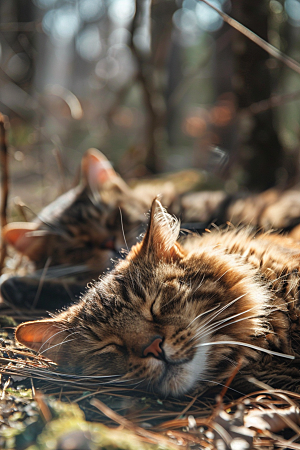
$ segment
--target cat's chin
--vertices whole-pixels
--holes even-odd
[[[163,373],[156,387],[157,392],[161,395],[165,396],[181,397],[191,392],[201,383],[203,375],[207,372],[207,357],[209,346],[206,347],[198,348],[192,360],[178,364],[167,364]]]

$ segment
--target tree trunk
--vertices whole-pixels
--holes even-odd
[[[253,190],[263,190],[275,185],[279,167],[281,166],[283,151],[274,124],[273,112],[271,109],[253,116],[239,114],[239,120],[240,127],[239,132],[240,141],[237,149],[238,153],[237,158],[244,171],[244,185]],[[234,32],[233,42],[234,62],[235,66],[234,71],[233,88],[237,96],[238,106],[240,110],[248,107],[253,103],[269,98],[271,94],[271,76],[268,64],[270,57],[264,50],[238,32]],[[268,40],[268,0],[232,0],[232,16],[265,40]]]

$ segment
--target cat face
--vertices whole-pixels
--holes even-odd
[[[179,223],[164,210],[158,200],[154,200],[151,211],[149,225],[142,242],[133,247],[125,260],[119,262],[114,269],[91,287],[80,302],[52,319],[21,324],[16,331],[16,337],[19,342],[43,354],[69,370],[85,376],[99,377],[99,382],[110,379],[144,387],[164,395],[180,396],[198,387],[205,388],[209,383],[224,379],[232,370],[232,365],[242,359],[244,363],[258,356],[255,351],[246,347],[238,347],[225,343],[231,341],[250,343],[265,333],[263,318],[268,297],[266,291],[255,278],[255,270],[246,264],[242,267],[234,255],[228,255],[221,251],[202,246],[200,238],[189,244],[192,249],[178,244]]]
[[[114,170],[104,155],[95,149],[89,149],[82,160],[82,177],[80,185],[61,196],[42,211],[34,222],[28,223],[12,223],[3,228],[3,238],[16,249],[34,261],[37,268],[43,268],[45,264],[56,265],[62,264],[73,265],[84,264],[91,271],[98,275],[110,265],[111,258],[116,256],[120,249],[125,247],[124,236],[130,246],[136,242],[136,238],[141,232],[140,226],[146,221],[145,213],[148,209],[151,201],[147,196],[137,196]]]

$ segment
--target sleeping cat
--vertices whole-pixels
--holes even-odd
[[[250,224],[257,229],[264,230],[276,229],[285,232],[292,232],[294,238],[300,239],[300,204],[300,190],[295,188],[287,190],[283,190],[276,188],[272,188],[259,194],[239,193],[231,195],[227,194],[223,191],[208,191],[189,193],[185,194],[180,198],[180,202],[175,200],[172,206],[172,212],[181,215],[186,223],[201,222],[205,224],[215,223],[219,225],[229,222],[235,225]]]
[[[153,197],[158,194],[162,195],[163,204],[169,208],[170,212],[180,217],[183,222],[189,222],[183,225],[197,231],[202,231],[212,223],[223,224],[229,221],[235,225],[245,224],[266,230],[271,229],[290,230],[300,223],[300,192],[296,190],[281,191],[274,188],[260,194],[246,195],[237,194],[229,197],[224,191],[216,191],[178,194],[171,182],[160,185],[158,188],[145,184],[132,190],[115,171],[105,156],[95,149],[89,149],[82,160],[82,177],[80,185],[67,192],[42,210],[34,222],[9,223],[2,231],[3,239],[34,262],[36,269],[42,269],[46,265],[54,266],[62,264],[72,266],[80,265],[82,272],[81,279],[86,282],[104,271],[112,264],[110,262],[126,244],[130,247],[135,244],[137,236],[143,231],[143,226],[146,222],[145,214],[149,208]],[[294,239],[300,237],[300,232],[297,227],[293,232]]]
[[[81,183],[75,188],[70,190],[42,210],[34,222],[9,223],[2,231],[3,239],[19,252],[27,256],[39,270],[24,277],[11,277],[1,284],[1,293],[5,301],[23,308],[56,309],[73,302],[84,289],[86,284],[112,265],[112,258],[120,257],[120,250],[136,243],[136,238],[144,231],[147,220],[146,214],[153,198],[157,193],[157,188],[150,185],[131,189],[115,171],[105,156],[96,149],[89,149],[84,156],[81,165]],[[171,203],[176,193],[170,181],[159,185],[165,204]]]
[[[39,271],[27,277],[13,277],[1,284],[1,292],[4,299],[20,307],[52,310],[73,302],[84,289],[85,284],[96,278],[108,268],[112,267],[111,260],[120,256],[119,251],[126,246],[131,247],[144,229],[146,218],[145,212],[149,209],[153,195],[162,194],[162,200],[172,213],[176,213],[185,222],[182,227],[203,232],[212,221],[221,224],[229,221],[235,224],[246,223],[258,228],[269,229],[275,227],[288,230],[300,222],[300,196],[296,190],[283,192],[273,189],[257,195],[242,196],[238,195],[229,196],[223,191],[191,193],[179,195],[171,183],[161,184],[158,188],[150,184],[131,189],[115,171],[105,156],[95,149],[89,149],[82,160],[82,176],[80,185],[60,197],[43,210],[34,222],[10,223],[3,230],[3,238],[17,250],[30,258]],[[294,239],[300,239],[300,230],[298,226],[292,231]]]
[[[180,227],[178,221],[166,212],[159,201],[155,199],[152,205],[148,228],[142,241],[134,245],[124,260],[120,260],[112,270],[91,286],[80,302],[50,319],[24,323],[16,328],[16,339],[24,345],[55,361],[63,370],[100,380],[99,384],[108,380],[120,380],[145,387],[165,396],[180,396],[198,389],[204,389],[212,382],[220,382],[232,373],[233,367],[239,362],[245,367],[265,363],[264,352],[272,355],[275,370],[279,355],[292,358],[299,350],[299,285],[300,245],[288,238],[277,235],[262,234],[257,237],[245,230],[230,229],[208,232],[201,236],[188,236],[181,242],[177,241]]]
[[[91,274],[97,276],[108,267],[111,258],[115,256],[119,250],[125,246],[124,234],[129,245],[134,244],[141,224],[146,221],[145,213],[149,208],[153,197],[153,193],[147,196],[147,192],[142,196],[135,193],[114,170],[105,156],[95,149],[89,149],[83,157],[81,167],[81,183],[75,188],[70,190],[43,209],[34,222],[9,223],[3,230],[3,238],[17,250],[27,256],[34,262],[37,269],[43,268],[49,259],[49,265],[54,266],[62,264],[74,266],[84,264]]]

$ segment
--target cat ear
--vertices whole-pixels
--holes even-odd
[[[104,154],[96,149],[92,148],[87,151],[83,157],[81,165],[83,179],[92,190],[93,191],[96,189],[101,189],[105,185],[109,187],[113,186],[117,186],[120,190],[128,190],[129,188],[123,179],[116,173],[111,164]]]
[[[68,336],[68,332],[60,327],[60,325],[56,319],[52,319],[48,320],[44,320],[28,322],[22,324],[17,327],[15,334],[17,341],[27,347],[43,355],[57,363],[58,363],[61,358],[65,349],[63,345],[66,341]]]
[[[180,222],[174,217],[167,213],[157,198],[156,197],[152,203],[148,228],[142,242],[133,248],[131,252],[133,257],[139,255],[161,259],[175,259],[183,257],[183,251],[178,243],[176,242],[180,231]],[[129,255],[128,254],[130,260],[130,253]]]
[[[32,222],[13,222],[3,227],[2,234],[3,239],[9,244],[13,246],[16,250],[27,256],[32,260],[38,260],[43,250],[42,248],[44,241],[42,236],[38,236],[33,234],[37,231],[39,224]]]

